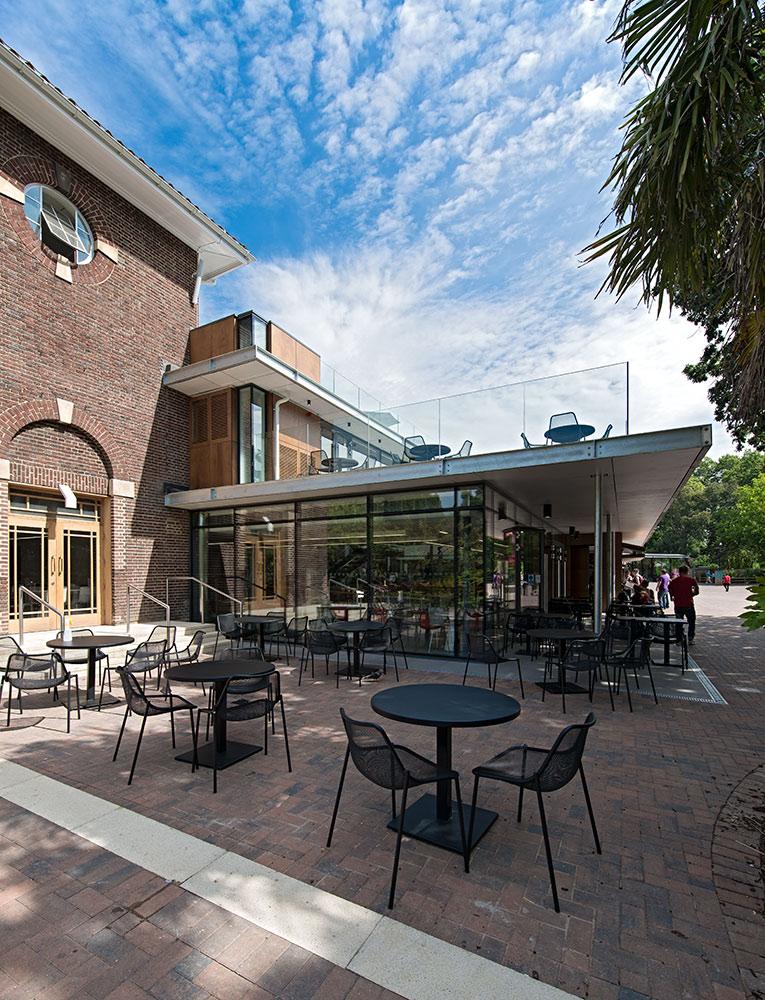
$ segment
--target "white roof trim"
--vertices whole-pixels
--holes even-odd
[[[45,78],[4,43],[0,43],[0,105],[57,149],[87,170],[185,244],[197,251],[203,280],[209,280],[254,260],[253,255],[241,244]]]

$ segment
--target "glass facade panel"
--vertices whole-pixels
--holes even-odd
[[[297,562],[299,575],[297,593],[298,614],[314,619],[329,614],[342,618],[362,617],[366,610],[369,587],[368,576],[367,517],[343,517],[334,519],[300,521],[298,525],[297,544]]]
[[[367,506],[366,496],[359,497],[331,498],[300,503],[298,507],[299,519],[304,520],[318,518],[353,516],[366,516]]]
[[[397,515],[375,515],[372,521],[372,579],[375,607],[403,619],[402,634],[410,651],[454,651],[455,586],[454,513],[411,513]]]
[[[261,482],[265,480],[266,466],[265,393],[253,386],[246,386],[239,389],[238,441],[239,445],[239,483]]]
[[[372,497],[372,509],[374,513],[386,513],[448,509],[453,508],[455,503],[454,490],[424,491],[403,492],[376,496]]]

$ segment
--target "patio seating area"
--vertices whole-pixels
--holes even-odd
[[[464,660],[409,657],[396,682],[388,649],[359,649],[366,668],[381,670],[386,651],[389,669],[378,681],[355,677],[352,654],[325,673],[323,655],[315,655],[315,670],[301,669],[298,647],[273,662],[261,661],[269,690],[229,694],[228,722],[241,741],[267,744],[268,754],[253,751],[218,775],[215,795],[210,770],[175,758],[201,741],[200,722],[221,711],[221,699],[199,684],[170,680],[179,709],[173,749],[169,720],[149,719],[132,783],[128,784],[136,741],[147,717],[126,715],[124,701],[73,717],[67,736],[65,707],[46,692],[24,692],[24,715],[13,710],[11,727],[0,732],[0,757],[134,815],[151,819],[254,864],[375,914],[389,913],[403,936],[420,931],[486,961],[487,970],[510,968],[577,996],[742,999],[761,973],[761,885],[745,888],[737,872],[753,862],[743,846],[737,860],[716,821],[730,796],[761,761],[763,746],[759,720],[764,687],[762,638],[743,636],[736,621],[702,605],[698,642],[687,666],[652,664],[657,698],[638,667],[630,712],[625,689],[594,669],[566,695],[566,715],[549,674],[550,650],[517,648],[507,663],[472,659],[463,685]],[[392,911],[391,875],[397,835],[391,816],[391,781],[384,790],[349,766],[330,848],[326,845],[349,739],[341,716],[382,727],[404,770],[392,782],[399,815],[406,771],[417,785],[445,751],[431,728],[404,721],[417,685],[502,699],[519,707],[501,723],[454,728],[450,747],[451,772],[462,779],[469,819],[474,768],[481,776],[477,807],[497,815],[464,857],[404,829]],[[570,783],[541,784],[545,818],[541,826],[532,770],[522,771],[530,792],[520,811],[518,793],[503,780],[490,780],[512,746],[551,749],[566,727],[583,723],[594,712],[583,754],[587,799],[574,760]],[[328,959],[314,987],[295,996],[396,995],[395,973],[363,965],[361,987],[349,971],[346,993],[320,992],[342,962]],[[0,788],[0,797],[55,821],[57,796],[35,797],[32,784]],[[189,677],[207,681],[215,637],[208,628],[200,662],[179,668]],[[238,975],[244,959],[233,946],[208,957]],[[266,929],[305,950],[299,921]],[[385,692],[400,693],[404,711],[374,707]],[[191,965],[176,973],[193,983],[202,970]],[[59,825],[78,830],[81,824],[62,813]],[[290,733],[270,732],[273,713]],[[453,779],[436,768],[429,773],[437,783]],[[406,987],[400,980],[401,996],[424,996]],[[123,725],[121,755],[111,761]],[[156,687],[149,681],[146,695],[155,703]],[[417,804],[418,789],[409,787],[409,801]]]

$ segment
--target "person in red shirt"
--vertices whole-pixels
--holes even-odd
[[[697,581],[690,576],[688,566],[684,565],[679,568],[679,575],[669,582],[669,592],[674,604],[675,615],[679,618],[685,618],[688,622],[688,641],[689,645],[693,644],[695,639],[696,613],[694,602],[694,597],[700,593]],[[682,626],[677,625],[678,630],[681,630]]]
[[[726,573],[723,578],[723,583],[726,593],[729,592],[730,587],[731,583],[731,578],[730,574]]]

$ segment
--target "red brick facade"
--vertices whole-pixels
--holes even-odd
[[[196,253],[0,108],[0,175],[18,189],[34,182],[56,187],[63,167],[72,182],[66,195],[84,215],[96,239],[117,249],[116,262],[98,250],[90,263],[72,269],[71,283],[56,276],[56,260],[32,232],[19,202],[0,193],[0,508],[0,631],[8,630],[8,488],[54,489],[63,481],[82,495],[102,496],[112,567],[111,606],[103,609],[103,622],[125,620],[127,584],[162,597],[166,576],[189,572],[188,515],[164,509],[164,483],[188,483],[188,404],[186,398],[160,386],[165,364],[183,364],[189,331],[198,321],[190,296],[197,264]],[[140,611],[147,618],[161,616],[161,609],[145,602]],[[186,610],[178,604],[172,612],[181,617]]]

